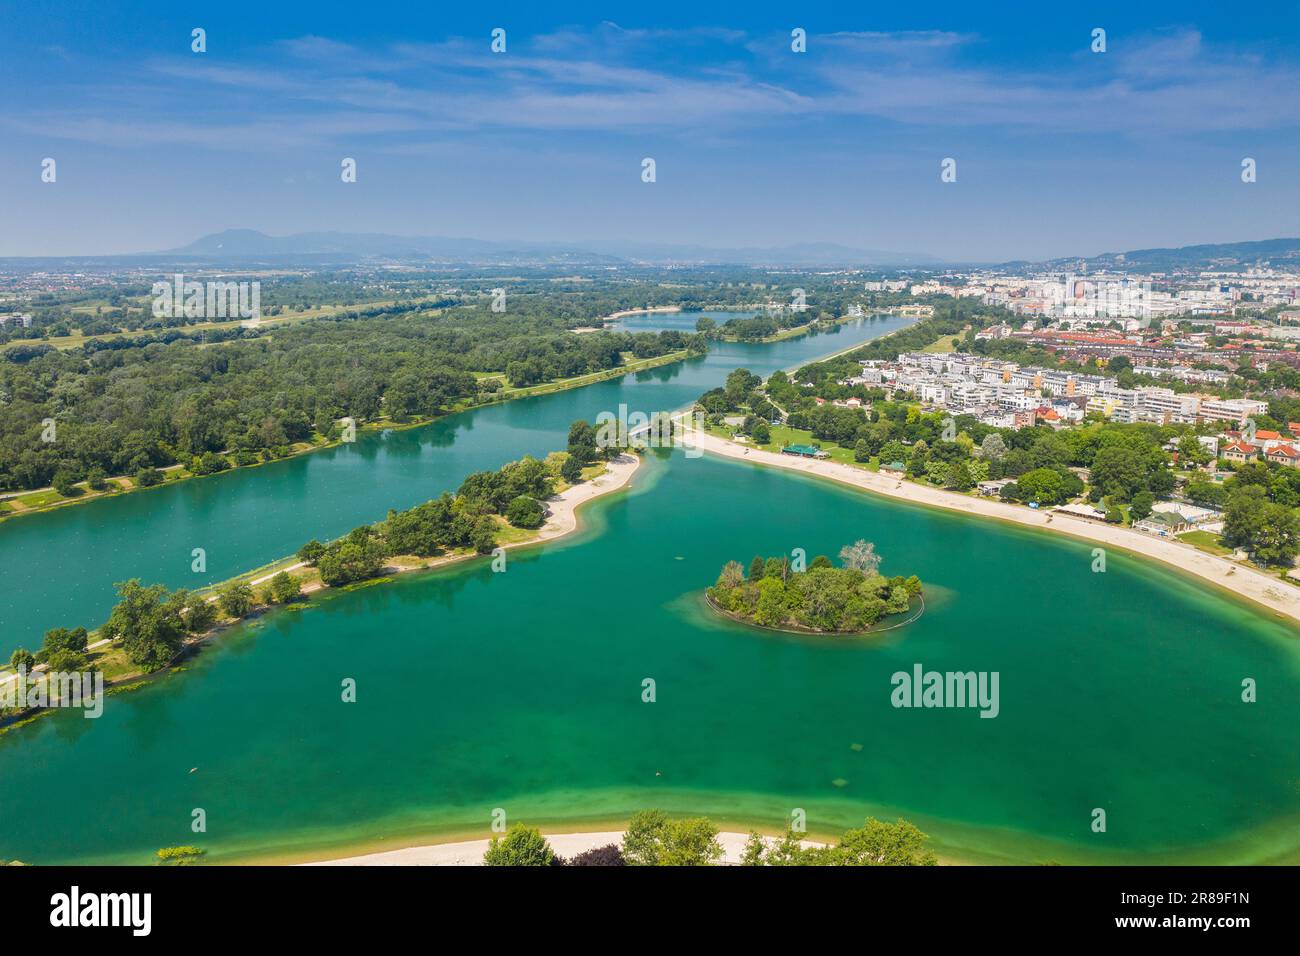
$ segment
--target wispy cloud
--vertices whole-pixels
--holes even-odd
[[[1092,132],[1109,135],[1287,129],[1300,125],[1300,72],[1294,63],[1213,48],[1192,30],[1127,40],[1103,56],[1067,58],[1051,70],[1011,69],[981,60],[980,37],[951,31],[841,32],[809,37],[809,52],[794,60],[785,35],[758,36],[727,29],[641,30],[606,23],[593,28],[565,28],[535,37],[511,36],[507,55],[492,55],[485,38],[364,48],[329,37],[309,35],[270,44],[253,65],[223,64],[196,56],[117,65],[117,96],[107,117],[102,82],[78,101],[96,106],[48,105],[7,114],[9,128],[54,137],[125,147],[171,142],[230,149],[334,143],[368,136],[391,147],[452,130],[466,135],[540,131],[662,132],[670,136],[717,136],[729,129],[787,128],[792,120],[877,121],[918,128],[981,127],[1038,131],[1055,136]]]

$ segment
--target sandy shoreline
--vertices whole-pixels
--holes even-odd
[[[627,484],[641,463],[641,458],[634,454],[624,453],[606,462],[606,472],[589,480],[573,485],[543,501],[547,509],[546,520],[535,536],[525,540],[498,545],[504,551],[531,546],[572,533],[578,526],[577,510],[585,503],[619,489]],[[386,565],[382,573],[387,576],[422,570],[430,570],[485,556],[471,553],[445,555],[408,564]],[[303,587],[302,593],[307,594],[329,589],[317,580]],[[250,582],[253,586],[266,581],[280,572],[272,572]],[[300,562],[284,570],[292,570],[306,566],[306,562]]]
[[[535,536],[526,540],[501,544],[502,551],[528,547],[572,533],[578,526],[577,510],[585,503],[624,487],[641,464],[641,458],[634,454],[624,453],[606,462],[604,473],[589,480],[569,487],[543,502],[547,509],[546,521]],[[409,572],[438,568],[484,556],[472,553],[462,553],[441,556],[408,564],[385,565],[382,574],[389,577]],[[190,649],[208,644],[220,638],[231,628],[246,619],[222,622],[203,634],[187,637],[182,643],[183,648]],[[268,581],[279,573],[297,570],[307,566],[307,562],[299,562],[262,575],[249,581],[249,585],[255,587]],[[301,594],[305,595],[330,590],[322,582],[314,581],[301,586]],[[92,650],[111,643],[110,639],[104,638],[89,644],[86,650]],[[17,679],[17,673],[0,674],[0,685]],[[108,682],[107,687],[113,687],[139,678],[131,677],[124,681]],[[33,669],[33,673],[46,671],[46,665],[40,664]],[[209,603],[219,600],[216,593],[207,597]],[[149,676],[165,673],[164,669]]]
[[[1059,513],[1035,510],[993,499],[977,498],[826,460],[798,458],[743,445],[692,429],[692,438],[703,451],[734,459],[824,478],[887,497],[1064,534],[1133,552],[1195,575],[1294,622],[1300,622],[1300,596],[1294,588],[1272,576],[1174,540],[1158,538],[1129,529],[1094,523]]]
[[[302,864],[306,866],[482,866],[489,839],[474,840],[412,847]],[[623,830],[572,833],[543,833],[556,855],[568,858],[587,850],[622,842]],[[722,863],[732,865],[739,864],[748,833],[728,831],[719,833],[718,839],[725,851]],[[776,838],[766,836],[764,841],[770,844],[776,842]],[[804,841],[805,846],[822,845]]]

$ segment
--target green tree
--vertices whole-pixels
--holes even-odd
[[[496,525],[488,516],[483,516],[475,522],[472,530],[470,544],[478,554],[489,554],[496,548],[495,536],[496,532]]]
[[[301,586],[299,580],[282,570],[271,578],[266,591],[267,603],[287,603],[299,597],[301,593]]]
[[[719,830],[706,818],[670,819],[661,811],[650,810],[636,813],[629,822],[623,841],[623,854],[629,865],[654,866],[700,866],[716,864],[723,856],[724,852],[717,838]]]
[[[1062,503],[1066,498],[1066,482],[1060,473],[1051,468],[1044,467],[1031,470],[1020,476],[1018,480],[1019,493],[1022,500],[1035,502],[1041,505],[1050,505]]]
[[[121,643],[129,661],[150,671],[166,665],[178,651],[186,631],[186,625],[182,612],[184,599],[178,599],[161,584],[144,587],[137,578],[116,585],[119,598],[101,632],[107,637]]]
[[[68,650],[76,652],[86,652],[88,641],[88,633],[85,627],[79,627],[72,629],[60,627],[49,630],[45,633],[41,651],[46,656],[62,651]]]
[[[10,664],[15,670],[24,669],[30,672],[35,663],[35,658],[33,654],[25,648],[19,647],[12,652],[10,659]]]
[[[135,476],[136,484],[141,487],[149,487],[157,485],[163,482],[165,477],[162,471],[152,467],[146,467],[138,470]]]
[[[1155,496],[1149,491],[1143,491],[1134,495],[1130,507],[1130,516],[1133,521],[1142,520],[1152,513]]]
[[[881,563],[881,556],[876,553],[874,543],[859,539],[853,544],[844,546],[840,551],[839,556],[844,567],[860,571],[867,575],[874,574]]]
[[[1007,451],[1006,443],[1000,434],[994,432],[985,436],[980,446],[980,456],[988,461],[1000,461]]]
[[[218,603],[222,611],[230,617],[240,618],[246,615],[252,610],[254,603],[254,595],[251,586],[242,582],[231,582],[221,589],[218,594]]]
[[[352,583],[374,577],[382,570],[384,558],[382,547],[372,538],[362,543],[352,540],[347,540],[322,554],[317,563],[322,582],[331,587]]]
[[[217,604],[198,595],[185,595],[183,602],[183,625],[188,632],[194,634],[204,633],[216,623],[218,612]]]
[[[549,844],[537,828],[528,827],[521,823],[517,823],[510,826],[505,835],[500,838],[493,837],[484,856],[484,864],[488,866],[552,866],[555,861],[555,856]]]
[[[565,460],[561,466],[560,471],[560,475],[563,480],[570,484],[575,484],[580,482],[582,478],[583,463],[575,456],[570,454]]]
[[[909,822],[900,820],[891,825],[869,817],[863,827],[846,832],[835,849],[834,862],[840,865],[867,866],[934,866],[937,861],[935,855],[923,847],[927,836]]]
[[[545,519],[544,511],[540,502],[526,495],[520,495],[512,500],[509,504],[506,511],[506,517],[509,522],[516,527],[530,529],[540,528]]]
[[[48,673],[76,673],[90,670],[89,661],[86,655],[75,650],[64,648],[51,653],[47,659]]]

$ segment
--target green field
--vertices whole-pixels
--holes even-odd
[[[1198,549],[1211,554],[1221,556],[1233,554],[1233,549],[1223,546],[1218,535],[1206,531],[1195,530],[1177,536],[1179,540],[1192,545]]]
[[[785,425],[770,426],[770,440],[767,444],[756,446],[763,450],[779,453],[783,447],[796,444],[820,446],[822,450],[828,453],[831,461],[852,465],[873,471],[878,470],[878,461],[874,458],[868,463],[855,462],[853,450],[830,441],[815,439],[810,431],[792,428]],[[737,427],[723,425],[707,429],[711,434],[731,440],[735,440]]]

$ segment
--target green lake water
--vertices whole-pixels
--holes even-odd
[[[489,406],[449,416],[424,427],[359,434],[357,442],[250,469],[242,469],[0,522],[0,567],[5,568],[5,584],[0,590],[0,652],[6,660],[16,646],[39,647],[43,632],[54,625],[98,627],[114,603],[114,583],[132,577],[176,587],[198,587],[225,579],[293,553],[311,537],[327,540],[384,517],[389,508],[406,508],[458,487],[465,475],[529,455],[541,456],[565,446],[570,422],[627,405],[630,411],[676,410],[723,381],[730,370],[742,366],[764,375],[877,337],[914,321],[893,317],[855,320],[829,331],[766,345],[717,342],[707,356],[558,393]],[[729,312],[630,316],[624,326],[634,330],[689,327],[703,314],[725,321]],[[205,549],[206,572],[192,572],[194,548]]]
[[[280,611],[233,632],[179,673],[110,699],[98,721],[62,712],[0,738],[0,857],[34,862],[147,862],[158,846],[196,843],[218,860],[333,852],[460,834],[485,835],[496,807],[512,820],[583,828],[650,807],[709,814],[721,822],[780,830],[794,808],[804,808],[813,834],[857,826],[867,814],[912,819],[951,858],[1035,862],[1300,862],[1300,651],[1293,631],[1194,582],[1111,552],[1105,574],[1092,573],[1091,545],[888,501],[788,473],[678,452],[649,458],[629,488],[584,508],[582,533],[512,556],[503,574],[482,561],[331,596],[305,611]],[[877,638],[844,640],[767,634],[715,618],[699,598],[725,561],[804,548],[811,558],[861,536],[876,542],[886,573],[919,574],[930,590],[926,614],[913,625]],[[997,671],[1001,714],[990,720],[969,709],[894,709],[890,676],[918,663],[928,670]],[[1258,680],[1259,702],[1239,700],[1245,677]],[[192,809],[206,810],[207,833],[190,832]],[[1094,807],[1107,811],[1107,832],[1090,831]],[[345,678],[357,681],[357,702],[341,702]],[[656,702],[642,702],[643,679],[656,681]]]
[[[930,832],[939,851],[958,859],[1081,862],[1300,862],[1300,653],[1294,631],[1191,580],[1110,552],[1106,574],[1092,574],[1091,545],[886,501],[791,474],[678,453],[648,460],[631,488],[585,508],[583,533],[513,556],[504,575],[479,562],[323,598],[305,611],[280,611],[232,631],[183,670],[109,699],[100,720],[59,712],[0,738],[0,858],[38,862],[148,862],[158,846],[198,843],[217,861],[307,855],[486,832],[494,808],[515,820],[583,828],[654,806],[777,831],[801,807],[813,833],[833,833],[873,815],[908,817]],[[103,620],[115,582],[131,575],[189,587],[223,578],[456,486],[467,472],[562,447],[569,422],[626,404],[634,411],[677,409],[742,365],[764,374],[865,340],[905,324],[889,318],[771,345],[718,345],[707,357],[571,391],[472,411],[422,428],[364,436],[353,446],[0,524],[7,579],[0,601],[2,645],[35,644],[46,626]],[[915,625],[873,639],[833,640],[765,634],[713,618],[699,598],[723,562],[798,548],[832,555],[857,536],[875,541],[889,573],[918,573],[929,586],[928,611]],[[1001,714],[982,720],[974,709],[893,709],[890,675],[920,662],[927,670],[998,671]],[[693,314],[630,316],[627,328],[694,327]],[[207,548],[209,574],[190,574],[191,548]],[[1239,701],[1244,677],[1259,681],[1259,702]],[[343,679],[357,680],[358,702],[340,701]],[[190,831],[193,809],[206,810],[207,833]],[[1107,833],[1089,829],[1096,807],[1107,811]],[[656,681],[656,702],[641,702],[643,679]]]

